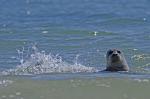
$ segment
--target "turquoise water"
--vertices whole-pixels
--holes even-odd
[[[56,85],[51,85],[54,87],[61,82],[66,82],[67,84],[69,80],[80,79],[85,85],[82,90],[89,89],[88,85],[91,86],[103,80],[96,80],[96,78],[103,78],[105,82],[109,82],[120,84],[119,82],[128,81],[123,84],[126,85],[131,85],[135,86],[131,89],[136,92],[131,94],[127,92],[122,95],[124,96],[117,96],[116,93],[112,93],[116,96],[111,99],[123,97],[123,99],[133,98],[134,99],[142,99],[135,93],[137,92],[143,96],[144,92],[150,90],[145,86],[149,85],[150,69],[150,30],[150,1],[148,0],[77,0],[1,0],[0,5],[0,87],[3,87],[0,94],[0,98],[13,98],[17,95],[19,99],[23,99],[20,95],[25,94],[24,99],[33,99],[37,99],[39,91],[32,96],[28,97],[30,95],[24,91],[26,85],[32,88],[30,85],[41,86],[42,91],[46,88],[41,83],[46,81],[46,86],[50,83],[54,83],[56,80]],[[106,63],[105,55],[107,50],[111,48],[117,48],[123,51],[130,68],[129,72],[108,73],[99,71],[105,69]],[[59,86],[66,89],[62,95],[64,99],[71,99],[68,97],[72,97],[75,95],[66,96],[70,87],[63,84]],[[94,92],[100,91],[102,93],[106,91],[92,87],[93,93],[91,91],[83,93],[86,94],[90,93],[98,96],[94,99],[99,99],[100,94]],[[49,93],[44,93],[41,99],[48,99]],[[116,85],[110,89],[120,93],[119,89],[115,89]],[[141,85],[141,92],[138,92],[136,86]],[[95,79],[92,84],[85,83],[93,79]],[[9,87],[5,86],[5,84],[14,82]],[[88,97],[83,96],[79,94],[80,95],[79,99],[83,99]],[[76,93],[81,92],[80,88],[74,91]],[[9,90],[7,90],[13,86],[13,90],[9,91]],[[104,99],[108,99],[109,97],[102,96]],[[51,96],[56,99],[60,97]],[[17,80],[12,80],[13,76]],[[40,83],[35,83],[37,79]],[[147,93],[146,95],[147,99],[149,96]],[[110,83],[107,85],[114,86]],[[59,89],[55,92],[59,93]],[[125,88],[124,86],[119,88]],[[16,93],[13,93],[15,89]],[[99,86],[103,86],[103,84]]]

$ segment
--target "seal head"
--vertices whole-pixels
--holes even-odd
[[[119,71],[129,71],[129,68],[127,63],[124,57],[123,52],[117,49],[111,49],[107,51],[106,60],[107,58],[107,67],[105,71],[114,71],[112,72]]]

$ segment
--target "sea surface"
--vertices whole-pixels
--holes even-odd
[[[150,95],[150,41],[150,0],[0,0],[0,99],[93,99],[149,99]],[[122,50],[130,68],[130,72],[118,72],[114,73],[101,71],[106,68],[106,51],[113,48],[116,48]]]

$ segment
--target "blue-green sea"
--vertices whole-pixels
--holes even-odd
[[[149,90],[150,92],[150,17],[150,0],[0,0],[0,99],[93,99],[149,99],[150,97]],[[124,54],[130,68],[130,72],[100,72],[106,68],[106,51],[113,48],[117,48],[124,52]]]

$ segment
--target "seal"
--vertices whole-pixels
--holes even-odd
[[[123,52],[117,49],[110,49],[109,51],[108,49],[106,56],[107,62],[107,66],[105,70],[106,71],[116,72],[119,71],[129,71],[129,67],[123,54]]]

